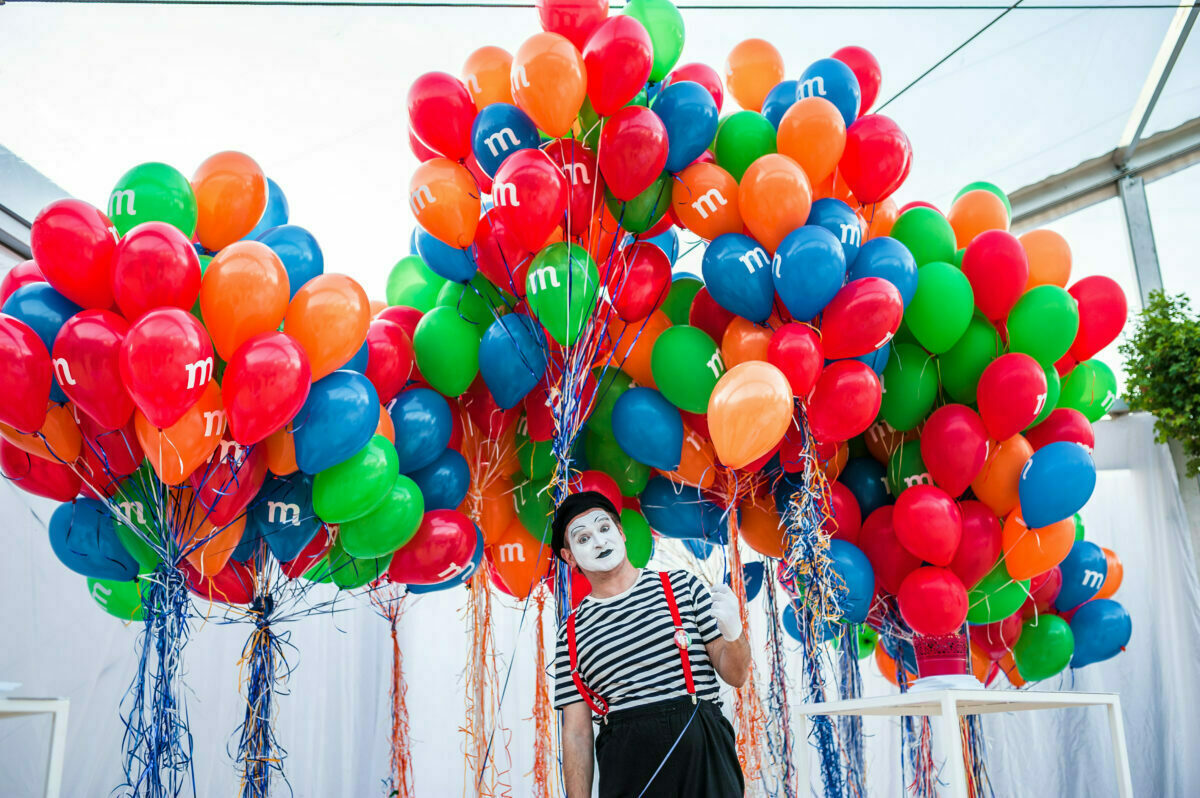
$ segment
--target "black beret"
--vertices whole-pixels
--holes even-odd
[[[556,511],[552,524],[552,538],[551,543],[554,555],[561,557],[561,550],[566,546],[565,541],[566,528],[570,521],[582,514],[595,509],[600,509],[610,514],[613,519],[619,521],[620,515],[617,509],[605,495],[596,491],[584,491],[569,495],[560,505]]]

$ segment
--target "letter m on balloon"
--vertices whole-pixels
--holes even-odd
[[[192,363],[184,365],[188,375],[188,380],[186,388],[190,389],[204,385],[212,379],[214,367],[213,357],[209,357]]]
[[[707,219],[709,215],[716,212],[718,205],[723,206],[728,204],[726,199],[719,190],[712,188],[702,195],[690,205],[700,215],[701,219]]]
[[[525,562],[524,553],[524,547],[518,543],[506,543],[497,546],[497,557],[500,562],[512,562],[516,561]]]
[[[508,152],[510,145],[515,148],[519,143],[515,134],[511,128],[506,127],[485,138],[484,142],[487,146],[492,156],[498,156],[500,152]]]
[[[428,185],[419,185],[410,195],[410,207],[414,214],[416,214],[423,210],[427,204],[433,204],[436,200]]]
[[[816,76],[800,83],[797,94],[798,98],[805,98],[815,96],[825,97],[826,93],[822,76]]]
[[[131,215],[136,215],[135,206],[135,192],[129,189],[119,190],[114,191],[110,196],[108,211],[110,217],[122,214]]]
[[[1093,588],[1097,589],[1101,588],[1105,580],[1105,576],[1099,572],[1089,569],[1084,572],[1081,582],[1084,587]]]
[[[553,266],[547,265],[538,269],[534,274],[533,293],[546,290],[548,284],[556,288],[561,287],[556,272]]]
[[[764,250],[760,247],[755,247],[739,257],[740,262],[747,268],[749,273],[753,274],[758,270],[763,268],[769,266],[770,262]]]
[[[268,515],[268,522],[296,526],[300,526],[300,510],[298,504],[275,501],[267,501]]]

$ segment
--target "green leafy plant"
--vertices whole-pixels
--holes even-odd
[[[1187,476],[1191,477],[1200,473],[1200,318],[1195,315],[1185,294],[1169,295],[1157,291],[1150,294],[1150,301],[1140,314],[1133,334],[1119,346],[1125,360],[1128,376],[1125,399],[1132,410],[1145,410],[1155,415],[1155,436],[1161,443],[1173,438],[1181,442],[1186,459]]]

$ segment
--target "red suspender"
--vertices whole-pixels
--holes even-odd
[[[573,610],[569,615],[567,621],[567,636],[572,679],[578,691],[593,712],[605,719],[608,712],[608,704],[603,698],[586,686],[578,672],[578,664],[575,629],[575,613]]]

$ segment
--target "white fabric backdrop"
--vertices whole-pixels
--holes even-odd
[[[1125,565],[1124,583],[1117,596],[1133,615],[1134,633],[1126,654],[1061,678],[1064,688],[1121,692],[1136,795],[1175,798],[1200,794],[1200,757],[1189,755],[1199,737],[1200,587],[1169,452],[1152,442],[1150,417],[1134,416],[1097,425],[1097,464],[1102,470],[1094,497],[1083,513],[1089,539],[1117,550]],[[21,695],[69,697],[72,705],[63,796],[104,796],[121,780],[119,703],[132,673],[135,630],[101,613],[88,598],[84,580],[61,567],[50,550],[44,526],[52,507],[6,484],[0,491],[0,514],[5,528],[0,576],[0,680],[22,681]],[[292,693],[279,701],[278,737],[289,753],[285,766],[296,798],[382,795],[387,766],[389,644],[386,623],[364,603],[348,601],[337,615],[309,618],[292,625]],[[400,625],[412,731],[416,789],[419,796],[470,795],[462,767],[463,671],[468,641],[459,613],[466,595],[459,589],[415,600]],[[1116,795],[1102,709],[1078,709],[986,717],[992,779],[998,796],[1070,796],[1092,798]],[[186,652],[198,796],[236,796],[237,778],[227,750],[243,710],[236,664],[249,627],[208,623],[197,627]],[[502,678],[512,656],[512,675],[501,717],[512,734],[507,746],[511,796],[528,796],[532,762],[533,614],[497,607],[495,615]],[[48,739],[48,718],[0,719],[0,797],[21,798],[40,794]],[[901,796],[898,723],[872,718],[866,725],[870,795]],[[888,686],[869,663],[863,670],[866,694],[883,695]],[[752,604],[754,646],[762,646],[761,601]],[[792,657],[790,674],[800,673]]]

